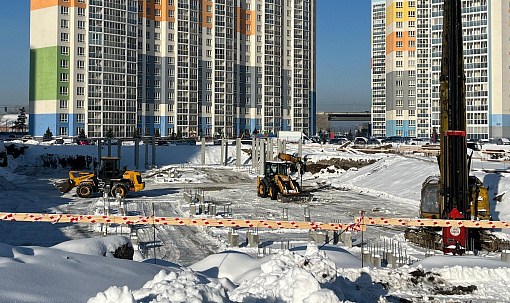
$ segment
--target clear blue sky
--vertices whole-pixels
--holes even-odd
[[[317,107],[319,111],[355,111],[369,110],[370,106],[370,1],[366,0],[356,1],[334,0],[317,0]],[[0,105],[21,105],[28,106],[29,49],[29,24],[30,0],[4,0],[0,14],[0,81]]]

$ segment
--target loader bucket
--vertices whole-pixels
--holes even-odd
[[[73,181],[72,181],[69,179],[65,179],[55,182],[53,184],[60,192],[65,193],[70,191],[74,186]]]
[[[304,192],[300,192],[302,193],[294,194],[286,194],[286,195],[279,193],[278,196],[278,200],[279,200],[283,203],[290,203],[288,202],[295,203],[306,203],[311,201],[313,197],[310,193]]]

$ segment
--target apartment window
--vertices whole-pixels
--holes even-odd
[[[84,87],[77,87],[77,95],[79,96],[83,96],[84,94]]]
[[[160,40],[160,38],[161,34],[159,33],[154,33],[154,40]]]
[[[81,16],[85,16],[85,8],[78,7],[78,15]]]
[[[397,129],[396,131],[396,135],[402,137],[403,133],[403,130],[401,129]]]
[[[396,73],[396,77],[401,78],[403,77],[403,71],[397,71]]]
[[[403,51],[396,51],[396,57],[398,58],[402,58],[403,56]]]
[[[403,107],[403,100],[402,99],[398,99],[397,101],[396,99],[396,107]]]
[[[78,29],[86,29],[85,24],[86,24],[85,21],[78,21]]]
[[[396,41],[396,47],[399,48],[403,48],[403,41]]]
[[[84,123],[85,121],[85,114],[77,114],[76,118],[77,116],[76,122],[79,123]]]
[[[206,44],[207,46],[211,46],[212,44],[212,39],[206,39]]]
[[[396,96],[399,97],[403,97],[403,90],[396,90]]]
[[[69,40],[69,33],[61,33],[61,41],[64,42],[68,42]]]
[[[415,60],[408,60],[408,67],[415,67]]]
[[[67,69],[68,67],[68,60],[60,60],[60,67],[64,69]]]
[[[408,31],[408,36],[411,37],[415,37],[415,31]]]
[[[415,21],[408,21],[408,27],[413,28],[415,27]]]
[[[212,78],[212,73],[210,72],[206,72],[206,80],[211,80]]]
[[[212,18],[209,16],[207,16],[206,21],[209,25],[210,24],[212,23]]]
[[[417,125],[415,123],[417,122],[414,120],[408,120],[409,127],[414,127]]]
[[[61,21],[61,28],[69,28],[69,20],[63,19],[59,20]]]
[[[397,80],[396,83],[396,87],[402,87],[403,85],[403,81],[401,80]]]
[[[416,83],[414,79],[410,80],[408,80],[408,86],[411,87],[415,87],[416,85]]]
[[[80,69],[84,69],[85,67],[85,62],[82,60],[78,60],[77,63],[77,68]]]
[[[59,103],[60,106],[58,106],[62,109],[67,109],[68,107],[68,100],[60,100]]]
[[[160,116],[154,116],[154,124],[160,124]]]
[[[207,83],[206,86],[206,90],[208,91],[212,91],[212,87],[211,83]]]
[[[158,28],[162,27],[161,26],[161,25],[160,21],[155,21],[155,26],[153,27]]]
[[[161,15],[161,10],[159,9],[155,9],[155,16],[160,17]]]
[[[396,126],[398,127],[402,127],[403,125],[403,120],[396,120]]]
[[[410,40],[409,42],[408,40],[408,44],[409,48],[414,48],[415,46],[415,41],[414,40]]]
[[[396,38],[403,38],[403,32],[401,31],[397,31],[396,34]]]
[[[60,118],[59,121],[64,123],[68,122],[68,114],[60,114]]]
[[[85,56],[85,48],[83,47],[78,47],[77,50],[77,55],[80,56]]]
[[[68,128],[66,127],[59,127],[59,135],[62,136],[67,136],[68,134]]]
[[[415,110],[409,110],[408,113],[409,116],[415,116]]]
[[[414,70],[409,70],[408,72],[408,76],[411,77],[415,77],[416,73],[416,71]]]
[[[207,50],[206,52],[206,56],[208,57],[212,57],[212,51],[211,50]]]
[[[403,67],[403,61],[399,60],[397,61],[396,62],[396,67]]]
[[[84,100],[77,100],[76,104],[78,109],[83,109],[84,107],[84,102],[85,104]]]
[[[68,15],[69,13],[69,8],[66,6],[60,6],[60,13],[63,15]]]
[[[60,81],[63,82],[68,82],[68,73],[60,73]]]
[[[412,11],[408,11],[408,17],[411,18],[415,18],[415,12],[413,9]]]
[[[408,57],[413,58],[415,57],[415,51],[408,51]]]
[[[84,81],[85,79],[84,74],[77,74],[77,82],[86,82]]]
[[[154,100],[160,100],[161,99],[160,96],[160,92],[154,92]]]
[[[408,1],[408,7],[410,8],[414,8],[415,6],[415,1]]]
[[[156,52],[160,52],[160,45],[159,44],[155,44],[154,47],[154,51]]]
[[[61,46],[60,49],[60,53],[61,55],[65,55],[65,56],[69,55],[69,47],[65,46]]]
[[[403,22],[399,21],[400,22],[396,22],[396,28],[403,28]]]
[[[396,116],[399,117],[403,116],[403,110],[396,110]]]
[[[396,18],[398,19],[402,19],[403,17],[403,12],[396,12]]]
[[[396,2],[396,8],[403,8],[403,2],[399,1],[400,2]]]
[[[410,99],[409,101],[408,99],[408,106],[411,107],[415,107],[416,105],[416,101],[414,99]]]
[[[412,90],[408,90],[408,96],[411,97],[415,97],[415,90],[414,89]]]
[[[78,34],[78,42],[82,42],[81,43],[85,42],[85,34]]]

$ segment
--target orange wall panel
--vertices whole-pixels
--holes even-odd
[[[66,1],[60,0],[31,0],[30,5],[31,5],[30,10],[31,8],[31,11],[44,8],[60,5],[61,6],[86,8],[86,3],[79,3],[78,0],[70,0]]]

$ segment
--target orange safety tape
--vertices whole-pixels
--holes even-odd
[[[471,228],[510,228],[510,222],[501,221],[497,221],[463,220],[456,220],[434,219],[414,219],[392,218],[373,218],[369,217],[361,218],[357,217],[359,218],[355,218],[356,223],[363,225],[380,225],[403,226],[415,226],[438,227],[449,227],[453,226]]]
[[[199,226],[224,227],[239,227],[295,229],[337,230],[347,230],[362,231],[366,230],[364,226],[357,223],[331,223],[313,222],[291,221],[254,220],[236,219],[193,218],[167,217],[122,216],[85,215],[63,214],[48,214],[26,213],[6,213],[0,212],[0,221],[19,221],[40,222],[63,223],[100,223],[119,224],[142,225],[147,225],[151,224],[164,225]]]

